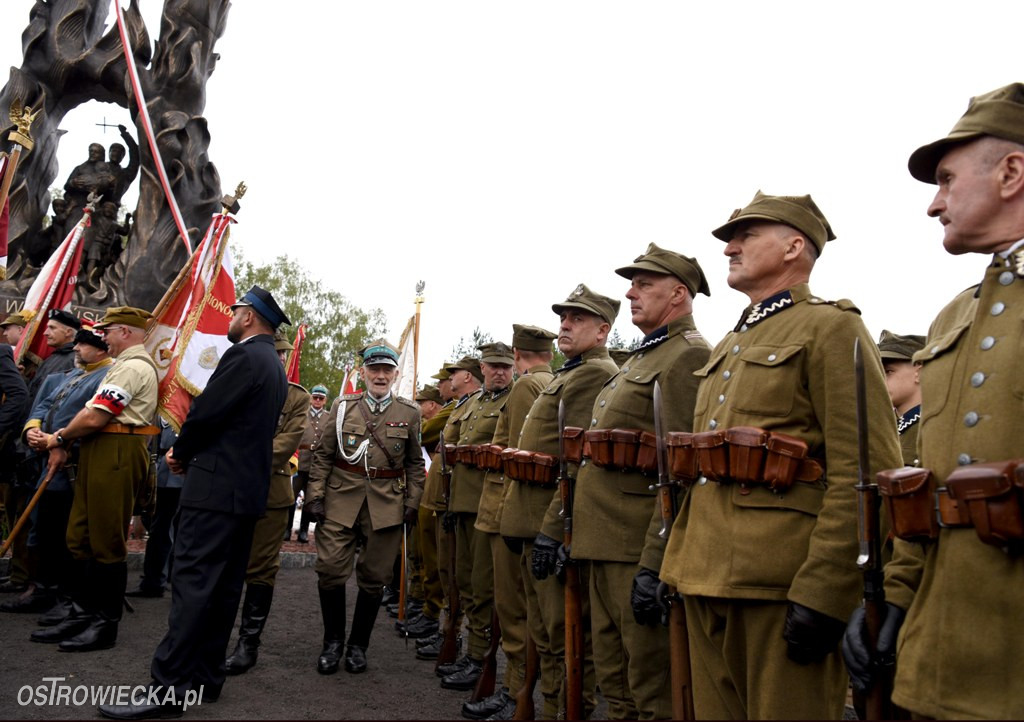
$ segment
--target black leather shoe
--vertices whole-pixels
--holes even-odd
[[[446,677],[461,670],[469,663],[470,658],[466,655],[449,664],[440,665],[435,671],[436,675],[440,677]]]
[[[502,688],[490,696],[474,702],[467,702],[462,705],[462,714],[463,718],[478,720],[487,718],[501,709],[505,705],[508,694],[508,689]]]
[[[473,689],[482,672],[482,661],[473,659],[467,656],[467,662],[462,669],[444,677],[441,681],[441,688],[467,691]]]
[[[141,585],[137,589],[124,592],[126,597],[137,598],[159,598],[164,596],[165,590],[163,587],[145,587]]]
[[[408,621],[403,625],[396,623],[396,628],[400,636],[406,636],[417,639],[430,636],[437,633],[439,628],[438,621],[429,619],[421,614],[415,618]]]
[[[347,646],[345,656],[345,668],[347,672],[357,674],[365,672],[367,667],[367,662],[365,653],[365,649],[357,646]]]
[[[130,720],[179,718],[183,716],[183,710],[181,705],[161,704],[129,704],[127,705],[100,705],[98,709],[103,716],[113,719]]]
[[[504,697],[503,705],[496,711],[486,718],[488,720],[509,720],[514,719],[516,707],[515,699],[505,690],[501,690]]]
[[[339,640],[335,641],[326,642],[317,663],[317,671],[321,674],[328,675],[336,673],[338,669],[343,647],[343,642]]]
[[[58,648],[62,652],[87,652],[108,649],[114,646],[117,638],[118,621],[107,619],[101,616],[95,616],[87,628],[77,635],[60,642]]]

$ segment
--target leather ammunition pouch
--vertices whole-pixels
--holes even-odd
[[[1024,490],[1024,460],[1017,459],[1006,461],[971,465],[958,468],[947,479],[946,485],[950,495],[956,502],[958,516],[961,520],[966,516],[974,527],[979,538],[985,543],[1002,548],[1024,539],[1024,511],[1022,507],[1022,494]]]
[[[589,458],[599,467],[614,470],[652,474],[657,472],[656,437],[652,433],[635,429],[616,429],[589,430],[584,432],[583,455]]]
[[[544,486],[552,486],[556,483],[558,474],[558,458],[552,455],[541,452],[515,449],[505,449],[502,455],[502,460],[506,477],[526,484]]]
[[[475,463],[478,468],[490,471],[501,471],[503,467],[502,463],[501,452],[505,449],[501,445],[495,444],[479,444],[474,450]]]
[[[579,427],[574,427],[566,426],[563,430],[563,445],[567,463],[579,464],[582,460],[584,451],[584,430]]]
[[[782,493],[789,489],[795,481],[812,482],[822,479],[824,472],[822,465],[814,459],[807,458],[808,446],[803,440],[780,432],[769,432],[759,428],[739,426],[724,430],[694,433],[690,440],[700,473],[709,480],[724,483],[733,482],[768,486],[772,491]],[[680,464],[686,463],[686,457],[682,455]],[[683,444],[686,439],[680,439],[678,443]]]
[[[891,521],[893,534],[902,539],[912,541],[926,541],[938,537],[938,528],[933,497],[934,485],[931,471],[927,469],[910,467],[880,471],[876,476],[878,488]]]
[[[681,481],[686,487],[698,478],[699,474],[697,454],[693,446],[693,434],[688,432],[667,432],[666,437],[666,449],[670,479]]]

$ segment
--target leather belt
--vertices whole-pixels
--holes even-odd
[[[160,429],[155,425],[136,426],[117,423],[111,423],[98,430],[101,433],[153,436],[160,434]]]
[[[405,473],[403,469],[389,469],[377,467],[371,467],[367,468],[356,464],[351,464],[340,459],[335,459],[334,464],[337,468],[370,478],[392,479],[403,477]]]

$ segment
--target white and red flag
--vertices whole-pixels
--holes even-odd
[[[236,221],[229,213],[215,214],[205,236],[157,307],[145,340],[145,346],[157,365],[160,381],[158,411],[175,430],[179,430],[189,410],[193,398],[202,392],[223,354],[232,344],[226,337],[232,315],[231,306],[236,300],[231,253],[228,246],[229,226]]]

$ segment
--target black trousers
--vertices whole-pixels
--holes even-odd
[[[173,542],[172,523],[178,510],[181,488],[161,487],[158,491],[155,513],[148,528],[149,532],[140,587],[150,590],[163,589],[170,571],[165,572],[169,562],[173,565],[171,557]]]
[[[171,577],[172,599],[167,633],[158,646],[151,663],[151,674],[155,683],[164,687],[174,687],[179,700],[188,689],[205,685],[207,689],[221,687],[225,678],[225,657],[240,599],[256,521],[256,516],[239,516],[222,512],[181,507],[173,550],[174,560]]]

